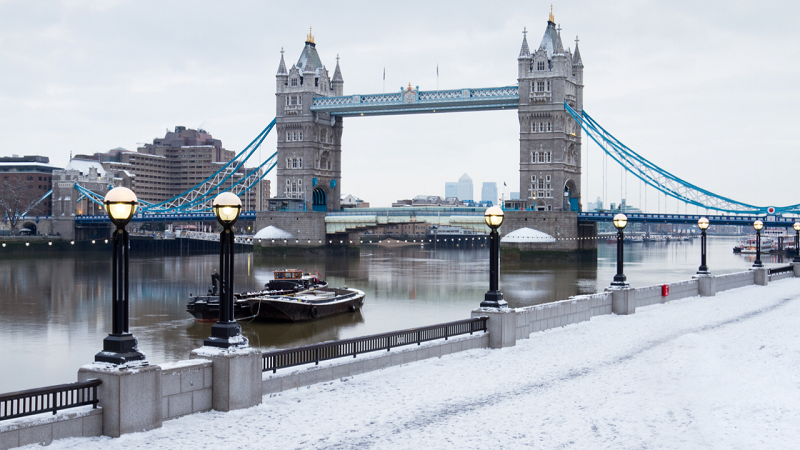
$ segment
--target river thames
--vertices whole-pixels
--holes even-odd
[[[363,310],[305,323],[241,323],[252,347],[267,350],[372,334],[468,318],[472,309],[477,308],[488,288],[488,252],[487,248],[435,249],[413,245],[398,247],[363,245],[359,256],[319,255],[276,257],[255,257],[250,253],[236,254],[235,291],[258,289],[271,279],[275,269],[298,268],[307,271],[317,270],[333,287],[345,285],[365,291],[366,299]],[[93,361],[111,327],[111,252],[95,251],[78,254],[65,252],[56,256],[17,256],[0,258],[0,342],[0,356],[5,363],[0,380],[0,393],[76,381],[77,368]],[[149,361],[154,364],[183,360],[209,336],[211,324],[195,322],[185,309],[188,296],[206,292],[219,261],[219,255],[141,257],[133,254],[130,261],[131,330]],[[596,258],[545,259],[521,262],[502,260],[499,286],[511,307],[522,307],[602,291],[611,281],[616,269],[616,245],[600,242]],[[651,244],[625,244],[625,272],[631,285],[637,287],[689,279],[697,270],[700,257],[699,239],[692,241]],[[713,275],[748,270],[755,257],[732,253],[736,238],[710,237],[707,263]],[[761,258],[767,266],[786,263],[791,259],[772,254]]]

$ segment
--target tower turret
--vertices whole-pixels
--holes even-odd
[[[343,96],[343,79],[340,68],[339,61],[339,56],[337,53],[336,61],[336,65],[332,81],[333,95],[336,96]]]
[[[317,51],[313,35],[310,29],[298,62],[287,71],[282,51],[277,77],[276,103],[277,113],[277,122],[276,126],[278,154],[276,197],[292,198],[305,200],[307,210],[322,211],[339,209],[341,169],[340,165],[342,120],[324,112],[319,113],[310,110],[315,98],[334,96],[333,84]],[[339,91],[341,92],[341,73],[339,77]]]
[[[523,40],[523,47],[518,58],[519,68],[518,84],[520,97],[518,110],[520,127],[520,193],[527,196],[529,206],[538,210],[555,211],[577,211],[580,207],[580,167],[581,139],[580,128],[565,110],[564,102],[575,108],[582,108],[582,71],[574,71],[580,63],[580,55],[572,56],[569,50],[565,50],[560,35],[561,27],[557,29],[551,6],[550,13],[540,45],[529,57],[525,55],[526,39]]]

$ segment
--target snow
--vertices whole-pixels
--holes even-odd
[[[110,438],[74,438],[52,442],[52,449],[205,448],[376,448],[407,449],[430,448],[579,448],[584,449],[795,448],[800,436],[800,353],[798,347],[800,308],[800,278],[771,283],[769,287],[753,286],[722,292],[713,297],[695,297],[637,309],[633,316],[595,316],[591,321],[533,334],[510,348],[473,350],[265,396],[262,404],[245,410],[196,414],[164,422],[162,429]]]
[[[174,370],[189,367],[193,367],[207,363],[212,363],[212,360],[202,359],[191,359],[168,363],[158,364],[163,371]]]
[[[276,227],[272,226],[268,226],[260,230],[254,235],[253,239],[287,239],[294,238],[292,234]]]
[[[67,165],[64,170],[75,170],[79,171],[82,175],[87,176],[89,173],[91,168],[95,168],[99,176],[105,176],[105,171],[99,161],[85,160],[71,159]]]
[[[531,228],[523,227],[525,228],[518,229],[508,234],[501,238],[501,242],[515,243],[522,242],[556,242],[555,238],[548,234]]]

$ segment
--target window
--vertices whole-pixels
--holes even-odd
[[[291,168],[291,163],[289,158],[287,158],[286,161],[286,167],[287,169]],[[288,184],[288,179],[287,182]]]
[[[32,176],[28,176],[27,179],[29,181],[33,181],[33,177]]]
[[[533,161],[534,163],[538,163],[540,160],[540,154],[538,151],[534,153],[534,157]]]
[[[533,122],[531,125],[531,131],[532,133],[536,133],[538,128],[537,125],[537,123]]]
[[[291,81],[291,86],[297,86],[297,80],[296,78],[292,78]]]
[[[544,132],[544,123],[540,122],[539,125],[539,130],[540,132]]]
[[[546,85],[546,90],[549,92],[551,89],[551,84],[550,80],[547,80]]]
[[[551,131],[551,122],[547,122],[546,125],[546,131],[549,132]]]
[[[544,62],[542,61],[538,61],[537,64],[537,70],[541,71],[545,70],[544,66]]]
[[[40,177],[39,176],[38,181],[42,181],[42,177]]]
[[[297,168],[297,160],[293,158],[291,160],[292,168],[295,169]]]
[[[544,90],[545,85],[544,81],[538,81],[537,84],[537,92],[543,92]]]
[[[315,87],[318,87],[319,85],[319,79],[317,78],[315,78]]]

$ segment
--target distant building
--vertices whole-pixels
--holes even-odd
[[[450,197],[458,197],[458,182],[446,182],[445,185],[445,198]]]
[[[484,182],[482,186],[481,195],[481,203],[487,202],[491,202],[492,206],[498,202],[498,195],[497,184],[494,182]]]
[[[603,203],[600,197],[597,197],[597,201],[595,202],[588,202],[588,211],[592,212],[597,211],[599,211],[603,209]]]
[[[113,149],[105,153],[95,153],[91,155],[77,155],[70,162],[70,168],[85,174],[88,167],[81,171],[82,166],[94,160],[98,165],[98,173],[107,173],[121,185],[131,188],[139,199],[152,203],[161,203],[190,190],[211,176],[235,157],[235,152],[224,149],[220,140],[214,138],[203,129],[195,130],[178,125],[173,132],[167,132],[164,138],[157,138],[150,143],[138,148],[136,152],[120,148]],[[270,180],[263,180],[259,183],[261,191],[260,197],[256,187],[241,196],[244,210],[265,210],[270,193]],[[224,187],[231,186],[253,170],[242,167],[227,180]]]
[[[511,192],[510,195],[510,199],[513,200],[519,200],[520,198],[520,193],[518,192]]]
[[[465,173],[459,178],[458,185],[458,193],[457,197],[462,201],[467,200],[474,200],[472,179]]]
[[[369,208],[370,204],[359,198],[352,195],[348,195],[340,199],[340,205],[342,209],[349,208]]]
[[[457,197],[452,197],[442,198],[438,196],[420,195],[408,200],[399,200],[393,203],[391,207],[457,207],[464,206],[464,202],[461,202]]]
[[[31,155],[23,156],[13,155],[9,157],[0,157],[0,182],[24,185],[28,197],[32,200],[40,198],[52,189],[52,175],[54,170],[60,169],[49,164],[49,158],[45,156]],[[41,202],[28,212],[28,216],[48,216],[52,214],[52,197]]]

